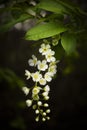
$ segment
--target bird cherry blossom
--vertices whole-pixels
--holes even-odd
[[[31,75],[31,73],[27,70],[25,70],[25,75],[27,76],[27,80],[30,79]]]
[[[45,80],[49,82],[52,80],[51,73],[50,72],[46,72],[44,76]]]
[[[37,64],[37,59],[35,55],[32,55],[32,59],[29,59],[28,62],[30,66],[36,66]]]
[[[32,76],[33,81],[38,82],[39,82],[42,77],[42,76],[38,71],[34,73],[33,72],[31,76]]]
[[[44,87],[44,91],[49,92],[50,91],[50,87],[51,86],[47,85]]]
[[[42,55],[46,55],[49,51],[51,47],[49,44],[45,45],[46,44],[42,44],[40,49],[39,50],[40,53],[42,53]]]
[[[45,63],[47,63],[46,60],[41,61],[43,62],[39,61],[38,62],[38,67],[37,65],[38,69],[38,70],[45,71],[48,67],[49,66]]]
[[[40,92],[41,88],[42,87],[37,87],[37,86],[33,88],[32,93],[34,95],[36,95]]]
[[[29,108],[32,104],[32,100],[28,99],[26,100],[26,104]]]
[[[41,78],[39,82],[41,86],[42,85],[45,85],[46,83],[46,79],[45,78]]]
[[[55,52],[51,50],[49,50],[46,55],[47,62],[53,62],[57,59],[53,56],[55,53]]]
[[[30,89],[28,87],[23,87],[22,90],[26,96],[27,94],[28,96]]]
[[[42,121],[45,121],[50,119],[51,118],[47,115],[52,111],[49,108],[49,104],[46,102],[48,101],[50,97],[49,98],[50,88],[49,83],[51,82],[54,76],[57,72],[57,65],[58,61],[57,63],[55,56],[55,52],[51,49],[51,45],[47,42],[45,44],[45,40],[43,44],[42,43],[39,49],[39,54],[41,55],[42,59],[43,60],[38,60],[37,57],[33,54],[31,59],[28,60],[29,67],[30,66],[36,68],[31,70],[34,72],[27,71],[29,70],[25,70],[25,75],[27,78],[25,79],[30,80],[30,79],[32,80],[34,85],[30,88],[26,87],[23,87],[22,90],[26,96],[30,94],[31,94],[31,98],[30,98],[26,100],[26,104],[28,107],[32,106],[33,110],[34,110],[36,115],[35,120],[37,123],[42,117]]]

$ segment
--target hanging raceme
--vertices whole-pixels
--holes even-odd
[[[26,100],[26,104],[28,107],[32,106],[33,110],[34,110],[36,115],[35,120],[38,122],[41,118],[43,122],[44,121],[51,119],[50,118],[49,114],[51,110],[50,110],[48,102],[49,98],[49,94],[50,90],[49,82],[51,82],[53,78],[57,71],[57,62],[58,62],[55,57],[55,52],[51,49],[51,45],[46,41],[44,39],[44,41],[41,45],[39,49],[39,53],[41,54],[43,60],[38,60],[38,58],[34,55],[32,55],[32,58],[28,60],[28,62],[29,66],[37,68],[35,72],[30,72],[29,70],[25,70],[25,75],[27,80],[32,80],[34,82],[34,86],[30,88],[26,87],[23,87],[22,90],[26,96],[30,94],[32,95],[30,96],[32,97]],[[30,92],[31,90],[31,93]]]

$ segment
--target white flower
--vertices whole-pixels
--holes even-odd
[[[49,66],[55,66],[57,69],[57,65],[56,64],[60,61],[53,61],[55,62],[50,62]]]
[[[35,87],[34,85],[31,89],[31,101],[30,99],[26,100],[26,104],[29,108],[32,104],[32,107],[34,110],[37,116],[35,119],[37,121],[39,121],[40,114],[42,117],[42,121],[45,121],[50,119],[50,117],[46,115],[49,113],[50,113],[49,104],[46,102],[49,98],[50,86],[45,83],[51,82],[51,81],[53,77],[55,73],[56,75],[57,69],[57,65],[56,65],[57,63],[56,58],[54,56],[55,53],[52,49],[51,51],[51,47],[48,41],[45,41],[43,42],[47,44],[42,44],[39,50],[39,51],[43,57],[42,56],[42,60],[37,60],[37,57],[34,55],[32,55],[32,58],[28,60],[28,62],[30,66],[34,66],[37,70],[33,72],[32,73],[27,70],[25,70],[25,74],[27,77],[27,79],[32,78],[32,81],[35,82]],[[30,88],[24,87],[23,86],[22,91],[26,94],[24,95],[28,95],[30,90]],[[33,103],[33,102],[35,102],[34,106]],[[41,86],[43,85],[43,87],[39,87]],[[44,101],[44,102],[41,101],[45,100]]]
[[[50,109],[48,109],[47,108],[46,113],[50,113]]]
[[[49,96],[46,96],[45,95],[44,100],[48,100],[49,98]]]
[[[31,77],[31,73],[27,70],[25,70],[25,75],[27,76],[27,80]]]
[[[28,99],[27,101],[26,99],[26,104],[29,108],[32,104],[32,100]]]
[[[50,76],[55,76],[53,75],[57,73],[56,64],[54,67],[53,65],[49,67],[48,72],[50,72]]]
[[[37,103],[38,106],[41,106],[42,104],[41,100],[40,102],[39,100]]]
[[[54,56],[52,56],[56,53],[54,51],[50,50],[49,50],[46,55],[47,62],[54,62],[56,60]]]
[[[42,121],[46,121],[46,120],[43,116]]]
[[[49,119],[50,121],[50,117],[46,117],[48,121]]]
[[[39,87],[34,87],[32,91],[32,94],[35,95],[36,95],[40,92],[41,88]]]
[[[44,107],[48,107],[49,106],[46,102],[44,105]]]
[[[41,78],[39,82],[41,86],[42,85],[45,85],[46,83],[46,79],[42,78]]]
[[[39,100],[39,96],[37,95],[32,94],[32,96],[33,100],[37,100],[35,101]]]
[[[50,72],[46,72],[48,73],[45,73],[44,78],[47,79],[45,80],[49,82],[53,79],[52,78],[50,74]]]
[[[46,116],[46,112],[43,112],[43,116]]]
[[[37,64],[37,59],[35,55],[32,55],[32,59],[29,59],[28,62],[30,66],[36,66]]]
[[[36,122],[40,121],[39,120],[39,116],[35,118]]]
[[[46,55],[48,52],[50,48],[50,46],[51,45],[47,44],[48,45],[42,44],[40,49],[39,50],[40,53],[42,53],[42,55]]]
[[[26,95],[28,95],[30,90],[29,88],[25,87],[23,87],[22,90],[25,94]]]
[[[39,70],[44,71],[48,68],[48,65],[46,64],[46,60],[41,61],[43,62],[39,61],[38,62],[38,66],[37,66]]]
[[[44,92],[41,94],[45,97],[48,96],[48,92]]]
[[[36,82],[41,81],[39,80],[43,77],[42,76],[38,71],[34,73],[33,72],[31,76],[32,76],[34,82]]]
[[[44,91],[49,92],[50,90],[50,88],[47,84],[44,88]]]
[[[39,114],[39,110],[38,109],[34,112],[37,114]]]

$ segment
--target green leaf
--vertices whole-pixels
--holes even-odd
[[[42,0],[38,5],[37,7],[48,11],[54,12],[59,14],[63,14],[67,11],[65,7],[60,4],[56,1],[52,0]]]
[[[65,26],[59,23],[54,22],[51,22],[47,23],[39,24],[32,28],[26,33],[25,38],[27,40],[37,40],[50,37],[61,33],[66,31],[67,29]]]
[[[55,52],[55,56],[57,60],[61,60],[65,55],[65,52],[60,42],[60,40],[58,44],[58,45],[53,47],[53,49]]]
[[[11,27],[17,23],[22,22],[30,18],[31,16],[27,14],[21,14],[19,18],[15,19],[12,19],[6,23],[0,26],[0,32],[4,32],[11,28]]]
[[[75,51],[76,47],[76,39],[75,35],[67,33],[63,34],[65,35],[62,35],[61,39],[61,43],[63,47],[67,54],[73,53]]]

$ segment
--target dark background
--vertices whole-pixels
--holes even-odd
[[[27,108],[25,104],[25,96],[21,90],[22,86],[24,85],[26,81],[24,74],[25,69],[29,69],[28,63],[27,62],[33,53],[36,54],[37,47],[32,47],[32,44],[36,44],[33,42],[24,40],[23,37],[25,33],[24,31],[17,30],[17,29],[13,27],[10,31],[6,32],[7,33],[0,34],[0,130],[8,129],[9,130],[34,130],[39,129],[43,130],[58,129],[58,130],[67,129],[72,130],[76,128],[76,129],[87,130],[87,43],[82,42],[78,48],[78,55],[76,58],[72,56],[72,57],[63,56],[59,64],[58,63],[58,68],[57,77],[53,80],[51,84],[50,83],[51,88],[49,104],[50,104],[51,114],[50,113],[51,120],[43,123],[42,121],[38,122],[38,123],[34,121],[34,113],[32,109],[33,108]],[[86,9],[87,5],[86,0],[77,0],[79,1],[74,0],[74,2],[77,2],[82,9]],[[26,84],[29,84],[29,82],[27,83]]]

